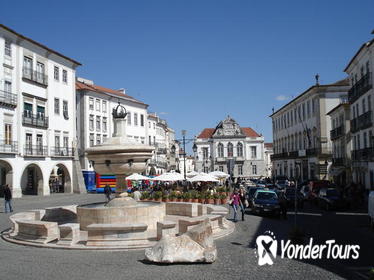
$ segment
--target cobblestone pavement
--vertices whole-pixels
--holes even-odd
[[[212,264],[191,264],[157,265],[144,262],[144,251],[85,251],[48,249],[27,247],[9,243],[0,239],[0,252],[1,274],[0,279],[74,279],[218,279],[343,279],[365,279],[369,267],[374,265],[374,233],[369,229],[366,216],[359,213],[328,213],[314,209],[309,209],[299,215],[299,222],[311,237],[320,242],[330,239],[336,239],[338,243],[361,244],[360,257],[357,261],[348,260],[340,261],[301,261],[277,258],[272,266],[258,266],[254,246],[255,240],[257,236],[267,230],[273,231],[278,239],[287,238],[287,233],[293,224],[293,214],[289,212],[288,221],[247,215],[245,222],[237,222],[236,232],[215,242],[218,248],[218,260]],[[15,212],[54,206],[104,201],[104,196],[97,194],[76,195],[66,194],[59,194],[48,197],[27,197],[14,200]],[[9,228],[8,214],[0,212],[0,227],[2,231]]]

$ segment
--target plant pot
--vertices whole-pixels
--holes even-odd
[[[176,202],[178,200],[175,198],[171,198],[170,201],[172,202]]]
[[[198,198],[198,203],[205,203],[205,199],[200,198],[199,200]]]
[[[214,204],[218,205],[221,204],[221,200],[219,199],[214,199]]]
[[[192,199],[192,202],[195,203],[199,203],[199,199]]]
[[[221,203],[224,204],[228,203],[227,202],[227,198],[223,198],[225,199],[221,199]]]
[[[214,199],[206,199],[205,203],[208,204],[214,204]]]
[[[177,202],[182,202],[183,200],[184,199],[178,198],[177,197]]]
[[[158,199],[153,199],[157,202],[161,202],[163,200],[160,198],[156,198]]]
[[[162,202],[168,202],[171,201],[167,198],[164,198],[163,197]]]

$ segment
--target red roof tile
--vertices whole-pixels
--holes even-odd
[[[273,143],[264,143],[264,146],[268,148],[272,148],[273,147]]]
[[[97,85],[91,85],[80,82],[76,82],[76,89],[79,90],[90,90],[95,92],[104,93],[108,93],[124,98],[129,99],[135,102],[146,105],[148,106],[148,105],[120,91],[107,88]]]
[[[241,128],[242,132],[248,137],[260,137],[260,135],[255,131],[251,128],[249,127],[243,127],[245,128]]]

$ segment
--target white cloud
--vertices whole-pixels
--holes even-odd
[[[289,99],[289,97],[284,95],[280,95],[276,97],[276,100],[279,101],[284,101]]]

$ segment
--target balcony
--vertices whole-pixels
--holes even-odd
[[[351,120],[351,132],[354,133],[360,130],[362,130],[368,128],[372,126],[372,111],[367,111],[367,112],[363,114],[358,117]]]
[[[344,126],[342,125],[330,131],[330,136],[331,140],[333,140],[337,139],[342,136],[344,135]]]
[[[2,140],[0,140],[0,153],[17,153],[18,151],[18,142],[14,141]]]
[[[372,148],[366,148],[358,150],[353,150],[351,156],[352,154],[352,160],[359,161],[368,161],[373,159],[374,157],[374,149]]]
[[[324,157],[328,156],[327,157],[332,155],[332,149],[328,147],[318,147],[320,148],[315,148],[307,149],[306,151],[306,155],[309,156]]]
[[[345,166],[346,159],[344,158],[332,158],[332,164],[336,166]]]
[[[25,145],[24,148],[24,154],[25,156],[36,157],[44,157],[48,155],[48,150],[47,146],[37,145]]]
[[[17,106],[17,95],[6,91],[1,91],[0,89],[0,105],[7,106],[14,108]]]
[[[24,66],[22,74],[23,79],[34,82],[45,87],[48,86],[48,76],[45,74],[41,72],[36,71],[29,68],[25,68]]]
[[[275,154],[271,155],[271,160],[284,159],[289,159],[298,158],[299,154],[298,151],[293,151],[291,152],[285,152],[277,154]]]
[[[73,157],[73,149],[71,148],[65,147],[61,147],[55,146],[50,148],[50,153],[51,157]]]
[[[348,99],[351,104],[357,100],[357,99],[368,91],[372,88],[372,74],[373,73],[369,72],[366,74],[354,85],[352,87],[348,92]]]
[[[26,126],[30,126],[47,129],[49,125],[48,118],[41,114],[32,114],[27,111],[26,110],[23,114],[22,119],[22,124]]]

